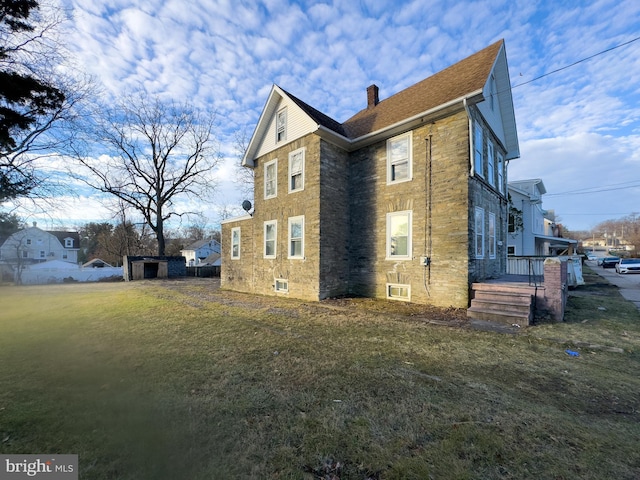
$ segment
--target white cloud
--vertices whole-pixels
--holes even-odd
[[[221,126],[221,142],[232,143],[233,133],[244,128],[252,132],[273,82],[339,121],[343,121],[366,106],[365,87],[376,82],[383,99],[504,37],[513,84],[520,84],[637,37],[640,3],[635,0],[601,0],[571,3],[542,0],[425,1],[339,0],[325,2],[194,0],[187,5],[182,0],[59,0],[75,10],[74,28],[68,36],[82,66],[97,77],[113,96],[142,84],[148,91],[180,101],[188,100],[217,113]],[[513,89],[522,157],[511,162],[510,178],[542,178],[549,191],[590,186],[632,177],[632,169],[638,167],[640,102],[640,41]],[[593,222],[592,212],[633,211],[639,200],[630,189],[595,196],[551,197],[544,204],[550,209],[552,202],[568,213],[583,213],[584,218],[566,218],[571,227],[586,228]],[[229,166],[236,158],[226,153],[227,159],[218,171],[224,202],[239,203],[233,196],[238,190],[226,180],[235,174]],[[232,147],[224,144],[223,151],[231,153]]]

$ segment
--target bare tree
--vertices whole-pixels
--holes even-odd
[[[187,211],[178,211],[178,201],[190,197],[202,198],[214,187],[211,173],[219,161],[219,152],[213,139],[214,117],[199,111],[190,105],[167,102],[138,93],[127,97],[115,108],[103,108],[92,132],[93,152],[101,152],[100,156],[88,154],[78,155],[78,159],[83,169],[82,174],[76,176],[98,191],[112,195],[138,212],[157,238],[159,255],[165,255],[165,224],[170,218],[194,213]]]
[[[253,198],[254,180],[254,171],[252,168],[243,166],[241,162],[249,146],[250,137],[246,125],[242,130],[236,131],[234,137],[234,149],[238,159],[236,166],[236,182],[239,186],[242,194],[248,198]]]
[[[47,198],[58,186],[51,176],[42,171],[42,165],[65,149],[72,140],[74,129],[68,127],[77,119],[80,104],[92,91],[91,81],[80,78],[69,68],[61,35],[65,18],[62,12],[49,3],[32,0],[0,1],[0,202],[23,198]],[[65,63],[67,68],[59,69]]]

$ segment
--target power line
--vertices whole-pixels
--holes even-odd
[[[550,193],[546,194],[547,197],[551,196],[574,195],[596,193],[603,192],[633,188],[640,187],[640,180],[635,180],[633,181],[625,182],[617,184],[598,186],[600,187],[588,187],[581,189],[570,191],[555,193]]]
[[[525,82],[511,86],[512,89],[518,87],[531,83],[545,77],[559,72],[574,66],[591,59],[595,57],[630,44],[636,41],[640,40],[640,36],[618,45],[614,46],[602,51],[587,57],[581,59],[573,63],[543,74],[539,76]]]

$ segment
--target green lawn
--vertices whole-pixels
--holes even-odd
[[[640,479],[640,313],[611,287],[586,271],[587,287],[578,288],[568,303],[567,322],[530,327],[512,335],[433,325],[415,307],[365,300],[315,303],[251,296],[215,290],[204,281],[81,284],[0,288],[0,453],[78,453],[81,479],[511,479]],[[580,357],[567,356],[566,349],[580,352]]]

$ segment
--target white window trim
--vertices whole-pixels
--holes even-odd
[[[398,284],[386,283],[386,298],[390,300],[402,301],[409,302],[411,301],[411,286],[407,284]],[[398,288],[407,288],[407,296],[405,297],[399,296],[395,296],[391,295],[391,289],[395,287]]]
[[[489,249],[489,259],[496,259],[497,245],[496,219],[495,213],[489,213],[489,229],[488,233]],[[491,234],[492,228],[493,226],[493,237]]]
[[[67,248],[73,248],[73,239],[71,238],[65,238],[65,243],[64,247]]]
[[[474,248],[475,258],[480,259],[484,259],[485,245],[485,239],[484,210],[480,207],[475,207],[474,224]],[[478,254],[478,243],[479,237],[481,240],[481,254]],[[478,229],[478,215],[480,215],[481,222],[480,229]]]
[[[482,178],[484,178],[484,168],[483,145],[483,139],[484,135],[481,124],[477,120],[474,124],[474,169],[476,174]]]
[[[508,245],[507,248],[507,255],[510,256],[514,256],[517,254],[517,250],[515,245]],[[509,253],[510,250],[512,250],[512,253]]]
[[[288,192],[293,193],[303,191],[305,187],[305,175],[306,153],[306,148],[302,147],[289,153],[288,187]],[[301,183],[301,187],[294,190],[292,188],[292,161],[295,156],[300,153],[302,154],[302,160]]]
[[[231,229],[231,242],[230,257],[232,260],[236,260],[240,259],[241,247],[241,227],[235,227]],[[238,243],[237,241],[238,248],[237,251],[237,255],[234,256],[234,233],[237,232]]]
[[[277,220],[272,220],[270,221],[265,221],[263,229],[264,250],[263,251],[265,259],[275,259],[277,255]],[[274,225],[274,235],[273,242],[274,246],[272,255],[267,255],[267,225]]]
[[[407,210],[405,211],[391,212],[386,214],[386,260],[412,260],[412,210]],[[407,237],[407,255],[392,255],[391,252],[391,234],[390,236],[391,219],[396,216],[407,216],[408,228]]]
[[[288,279],[277,278],[275,279],[274,280],[274,291],[276,292],[283,293],[287,293],[289,292],[288,285]],[[278,288],[279,284],[283,284],[283,288]]]
[[[504,156],[499,151],[497,154],[497,160],[498,182],[498,189],[500,193],[504,193]]]
[[[413,153],[412,140],[412,131],[404,134],[388,139],[386,144],[387,152],[387,185],[395,184],[400,183],[411,181],[413,173],[412,168],[413,161],[412,160]],[[391,148],[392,142],[405,138],[405,136],[408,140],[408,159],[407,157],[408,167],[407,178],[396,180],[392,180],[392,166],[393,164],[391,160]]]
[[[491,186],[495,186],[495,171],[494,148],[493,141],[489,140],[487,142],[487,170],[488,180]]]
[[[275,121],[275,143],[277,144],[286,141],[287,137],[287,111],[286,107],[277,111]],[[281,114],[285,117],[283,122],[282,129],[283,134],[281,139],[278,138],[280,131],[280,126],[278,122]]]
[[[264,199],[268,199],[277,197],[278,181],[277,183],[278,171],[278,163],[277,158],[273,160],[265,163],[264,168]],[[269,166],[275,165],[274,193],[268,196],[267,189],[267,171]]]
[[[288,238],[287,251],[289,259],[304,259],[305,241],[305,216],[301,215],[303,216],[289,217],[288,222]],[[300,222],[302,227],[301,248],[301,255],[291,255],[291,245],[292,239],[291,235],[292,229],[291,230],[292,224]]]

